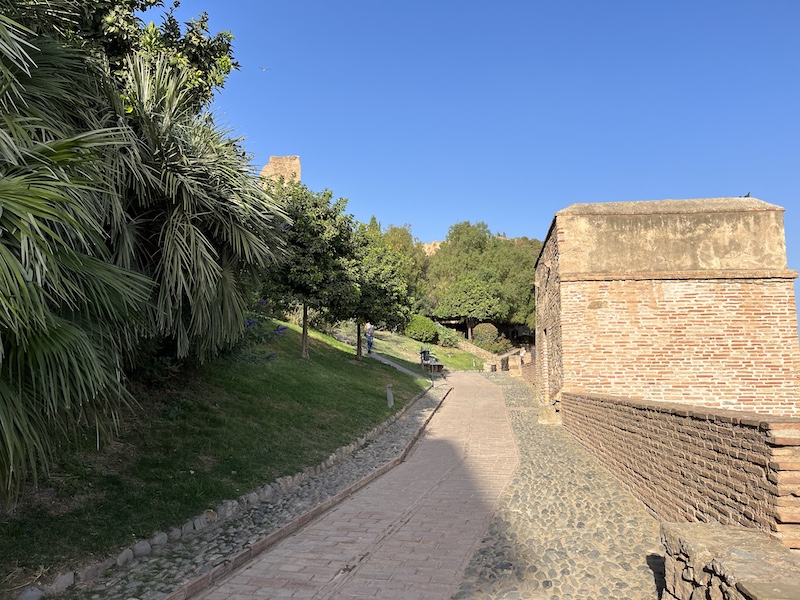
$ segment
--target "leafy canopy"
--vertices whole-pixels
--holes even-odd
[[[307,335],[307,308],[323,310],[332,321],[346,318],[357,294],[355,268],[356,249],[353,218],[345,212],[347,200],[340,198],[334,201],[330,190],[315,193],[302,184],[295,181],[286,182],[281,180],[266,180],[264,184],[269,195],[279,201],[284,206],[286,221],[282,226],[285,232],[287,257],[270,270],[265,280],[263,295],[276,306],[287,308],[293,303],[301,304],[304,310],[302,345],[302,357],[308,358]]]

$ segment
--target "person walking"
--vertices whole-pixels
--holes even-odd
[[[372,348],[374,337],[374,326],[368,321],[365,327],[365,332],[367,343],[367,353],[370,354]]]

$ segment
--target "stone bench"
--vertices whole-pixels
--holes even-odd
[[[665,589],[661,600],[800,600],[800,556],[787,548],[776,539],[761,531],[737,526],[725,526],[714,523],[661,523],[661,540],[666,551],[665,562]]]

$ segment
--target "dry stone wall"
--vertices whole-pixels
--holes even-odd
[[[711,521],[757,528],[778,538],[789,548],[800,549],[800,419],[761,415],[746,412],[688,407],[683,405],[568,392],[564,391],[561,397],[563,425],[591,451],[660,518],[667,521]]]

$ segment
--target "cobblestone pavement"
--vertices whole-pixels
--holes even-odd
[[[404,571],[387,576],[387,567],[359,567],[365,554],[377,550],[375,543],[363,552],[350,552],[341,570],[327,581],[324,598],[343,598],[343,580],[370,576],[375,584],[386,583],[380,598],[416,598],[576,600],[652,600],[658,598],[655,582],[661,561],[657,521],[561,427],[538,425],[533,390],[528,384],[505,373],[468,374],[481,390],[501,386],[505,406],[481,418],[486,421],[503,414],[516,441],[519,463],[501,495],[497,487],[477,500],[485,519],[480,527],[466,537],[451,526],[464,553],[464,560],[436,560],[435,567],[458,572],[441,583],[441,575],[427,575],[431,560],[420,556],[425,546],[440,544],[435,535],[445,536],[448,531],[402,540],[406,547]],[[70,598],[161,600],[178,587],[206,573],[243,548],[248,547],[395,458],[420,429],[451,385],[465,384],[456,373],[416,403],[409,412],[345,462],[288,489],[271,499],[205,530],[187,536],[122,568],[112,568],[105,574],[69,592]],[[419,501],[412,507],[395,506],[394,511],[411,519],[413,511],[425,506],[440,518],[454,511],[444,503]],[[417,498],[424,499],[444,472],[423,468],[419,476],[421,487]],[[468,451],[469,443],[440,445],[454,459]],[[286,588],[271,595],[262,590],[261,598],[302,596],[302,590]],[[402,580],[422,580],[424,592],[409,592]],[[284,558],[284,569],[296,569],[296,561]],[[206,600],[215,600],[218,590],[208,590]],[[396,500],[391,494],[383,498],[391,507]],[[380,483],[404,464],[372,483]],[[342,555],[336,551],[329,559],[341,561]],[[473,454],[486,453],[473,445]],[[427,434],[436,442],[435,429]]]
[[[519,466],[500,502],[488,529],[467,568],[456,599],[512,599],[521,598],[557,600],[656,600],[663,581],[663,550],[660,545],[657,520],[581,446],[559,426],[540,425],[531,386],[502,372],[485,375],[502,386],[507,406],[511,409],[511,420],[520,455]]]

